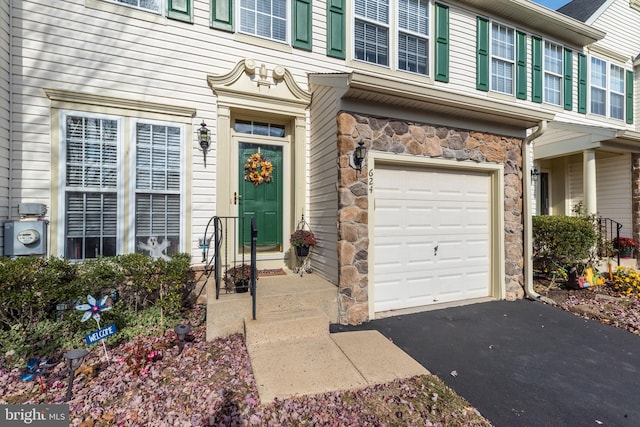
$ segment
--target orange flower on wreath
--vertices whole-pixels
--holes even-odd
[[[251,182],[256,186],[257,186],[263,183],[268,183],[272,181],[273,166],[271,162],[260,153],[254,153],[246,160],[244,167],[245,174],[244,179]]]

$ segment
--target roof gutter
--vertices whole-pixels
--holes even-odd
[[[522,163],[523,179],[524,183],[523,188],[524,233],[524,288],[526,297],[532,300],[540,300],[541,296],[533,290],[533,238],[531,200],[531,175],[529,172],[531,169],[529,154],[529,145],[536,139],[543,135],[547,128],[547,121],[543,120],[539,122],[536,131],[524,138],[522,145]]]

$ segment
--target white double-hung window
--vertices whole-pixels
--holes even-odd
[[[625,95],[625,72],[623,68],[615,65],[611,63],[610,67],[609,90],[610,88],[609,97],[610,102],[609,115],[613,119],[624,120]]]
[[[544,75],[544,102],[555,105],[561,105],[562,101],[563,65],[563,47],[545,40],[544,45],[544,59],[543,63]]]
[[[590,89],[590,110],[592,114],[603,116],[607,116],[606,107],[606,100],[607,71],[606,73],[607,66],[606,62],[597,58],[593,57],[591,58]]]
[[[287,42],[287,0],[241,0],[239,9],[240,11],[240,32],[276,41],[283,42]]]
[[[399,0],[398,5],[398,25],[399,29],[398,38],[398,68],[403,70],[425,75],[428,74],[429,34],[429,2],[426,0]]]
[[[515,33],[514,29],[494,22],[491,27],[491,90],[502,93],[511,95],[514,93],[515,53]]]
[[[389,66],[389,0],[355,0],[355,24],[354,28],[355,58],[367,62],[375,64]]]
[[[135,185],[135,242],[147,242],[149,238],[161,236],[169,241],[168,253],[175,253],[179,251],[181,220],[181,159],[182,131],[181,127],[143,122],[137,122],[136,126]]]
[[[61,243],[62,252],[66,258],[74,260],[88,259],[134,251],[140,243],[147,243],[152,236],[159,242],[169,241],[165,254],[179,253],[182,236],[182,207],[184,126],[119,117],[83,113],[63,112],[61,116],[64,125],[62,129],[60,178],[61,182],[60,213],[64,221]],[[131,129],[129,136],[124,132],[125,126]],[[130,161],[131,167],[122,167]]]
[[[101,255],[112,256],[117,254],[118,224],[118,151],[121,123],[118,119],[103,117],[89,117],[77,115],[67,115],[65,121],[63,145],[65,149],[66,164],[65,175],[64,219],[65,223],[65,258],[72,259],[96,258]]]
[[[591,57],[590,66],[590,113],[614,119],[621,120],[625,120],[625,72],[624,68],[595,57]]]
[[[354,0],[354,58],[357,60],[423,75],[429,75],[430,11],[429,0]]]

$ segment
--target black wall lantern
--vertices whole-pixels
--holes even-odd
[[[539,171],[537,167],[535,165],[531,170],[531,175],[532,181],[536,182],[539,176]]]
[[[364,141],[359,141],[358,143],[358,147],[355,148],[353,155],[353,161],[354,167],[357,171],[361,171],[362,167],[366,154],[366,148],[364,145]]]
[[[204,119],[199,130],[199,143],[201,148],[203,152],[204,162],[206,168],[206,155],[211,143],[210,135],[210,131],[206,126]]]

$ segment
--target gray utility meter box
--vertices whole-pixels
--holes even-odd
[[[4,251],[6,256],[44,255],[46,255],[47,229],[47,221],[6,221],[4,224]]]

